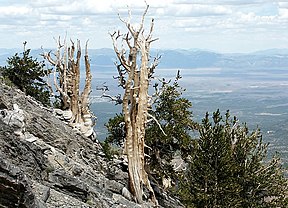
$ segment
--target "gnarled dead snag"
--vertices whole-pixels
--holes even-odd
[[[148,179],[148,176],[144,168],[145,163],[144,152],[144,148],[145,128],[147,121],[149,102],[148,90],[150,78],[151,78],[158,63],[158,57],[151,64],[149,58],[150,45],[153,41],[152,36],[154,21],[152,18],[150,29],[147,35],[144,34],[144,22],[145,16],[149,8],[148,4],[143,14],[139,28],[135,28],[131,25],[130,20],[131,16],[129,11],[129,20],[124,20],[119,16],[120,20],[125,24],[128,30],[128,33],[123,35],[119,32],[114,32],[111,36],[113,42],[114,50],[118,58],[119,62],[117,66],[118,72],[119,85],[124,88],[123,103],[123,111],[126,129],[125,150],[128,158],[129,186],[130,190],[138,203],[142,203],[143,189],[144,184],[149,189],[152,199],[156,204],[158,203],[156,199],[152,188]],[[118,41],[122,41],[122,44],[128,46],[125,48],[118,49],[117,44]],[[140,55],[140,64],[139,61],[138,55]]]
[[[89,107],[89,98],[91,91],[91,83],[92,77],[90,67],[90,65],[88,53],[88,49],[87,44],[88,46],[88,42],[87,40],[85,47],[85,57],[84,55],[85,63],[85,69],[86,76],[84,89],[82,93],[81,94],[81,99],[82,107],[81,111],[83,115],[83,120],[86,126],[87,124],[91,125],[93,124],[88,122],[92,122],[91,113]]]
[[[65,38],[63,46],[61,43],[60,38],[57,42],[58,47],[53,57],[51,54],[51,52],[43,54],[44,58],[54,67],[54,82],[56,90],[60,93],[61,106],[61,110],[63,110],[63,117],[68,120],[70,125],[80,130],[84,135],[88,137],[90,136],[94,137],[95,135],[93,128],[94,124],[93,120],[93,116],[89,108],[89,97],[91,90],[91,80],[92,78],[90,69],[90,65],[87,46],[88,41],[86,42],[84,59],[85,63],[85,68],[86,76],[84,90],[80,95],[80,67],[81,51],[80,42],[81,41],[77,40],[77,45],[75,49],[75,43],[70,39],[71,44],[68,48]],[[57,78],[57,73],[58,75],[58,81]]]

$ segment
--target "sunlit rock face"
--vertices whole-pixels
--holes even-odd
[[[124,207],[153,207],[153,204],[147,200],[141,205],[135,203],[128,190],[128,176],[127,169],[124,158],[116,158],[108,163],[98,141],[93,141],[71,126],[59,118],[53,109],[45,108],[31,97],[25,96],[23,92],[3,84],[0,78],[0,198],[0,207],[72,207],[95,207],[99,208]],[[170,198],[172,197],[163,198],[163,194],[162,198],[163,207],[181,207],[177,201]]]

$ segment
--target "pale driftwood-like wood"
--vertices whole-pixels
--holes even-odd
[[[158,204],[148,178],[148,176],[144,168],[145,162],[145,156],[144,152],[145,142],[145,129],[147,122],[148,110],[150,97],[149,97],[148,92],[149,82],[158,63],[158,57],[149,66],[150,60],[149,61],[150,44],[157,39],[152,39],[152,35],[154,24],[153,18],[147,35],[144,34],[144,20],[149,7],[148,4],[142,16],[140,25],[137,29],[130,24],[131,14],[129,11],[129,17],[126,21],[119,16],[120,20],[125,24],[128,30],[127,34],[123,35],[118,31],[111,34],[114,50],[118,58],[119,62],[117,66],[118,72],[119,85],[124,88],[123,103],[123,111],[126,129],[125,147],[124,151],[127,155],[128,159],[129,185],[130,190],[138,203],[142,203],[143,191],[143,186],[146,186],[150,191],[152,200],[154,201],[156,205]],[[118,49],[117,44],[120,41],[128,47]],[[140,58],[140,64],[139,61],[138,55]]]
[[[89,98],[91,91],[91,83],[92,77],[90,67],[90,63],[88,53],[88,42],[87,40],[85,47],[85,54],[84,58],[85,62],[85,70],[86,76],[84,89],[82,93],[81,94],[81,99],[82,107],[81,109],[83,120],[86,126],[87,125],[92,125],[92,123],[91,124],[88,122],[92,122],[92,115],[90,110],[89,107]]]
[[[44,58],[54,67],[54,83],[56,90],[60,93],[61,105],[61,109],[65,111],[64,115],[72,115],[71,118],[68,116],[70,125],[79,129],[84,135],[89,136],[95,135],[93,132],[93,127],[94,123],[92,121],[93,117],[91,112],[89,108],[89,96],[91,92],[91,79],[92,79],[89,59],[87,46],[89,41],[86,42],[84,59],[85,63],[85,71],[86,73],[85,84],[83,92],[80,95],[80,71],[81,49],[80,42],[78,39],[75,48],[75,44],[71,39],[69,48],[66,42],[66,37],[64,40],[64,44],[62,45],[60,39],[57,42],[58,47],[54,55],[55,56],[51,55],[51,52],[43,54]],[[57,78],[57,72],[58,74],[58,81]]]

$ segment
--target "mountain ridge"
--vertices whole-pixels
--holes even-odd
[[[204,68],[224,68],[245,69],[249,68],[258,69],[265,69],[269,68],[284,69],[288,68],[288,48],[286,49],[270,49],[248,53],[221,53],[207,50],[195,49],[152,49],[150,54],[152,58],[157,56],[161,56],[160,62],[158,68]],[[98,49],[89,49],[89,55],[92,68],[97,67],[101,69],[109,67],[114,68],[114,64],[117,60],[115,53],[112,48],[102,48]],[[0,48],[0,66],[6,65],[7,58],[12,56],[16,53],[21,53],[22,49],[6,49]],[[31,50],[31,55],[39,60],[39,61],[44,59],[39,55],[44,51],[41,49]],[[45,51],[50,51],[50,49],[45,49]]]

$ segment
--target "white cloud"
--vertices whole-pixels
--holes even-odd
[[[262,4],[264,3],[271,2],[271,0],[204,0],[192,0],[194,1],[188,0],[174,0],[174,3],[179,4],[197,4],[214,5],[249,5]]]
[[[254,45],[258,47],[267,47],[276,43],[277,38],[288,46],[288,38],[284,38],[280,39],[280,33],[283,37],[288,36],[287,26],[288,22],[288,2],[284,0],[156,0],[146,0],[150,6],[146,21],[148,25],[151,18],[155,18],[155,36],[161,39],[154,44],[160,47],[181,47],[186,48],[203,47],[207,47],[209,43],[212,47],[222,49],[220,44],[239,50],[243,50]],[[40,47],[43,43],[54,44],[53,37],[67,33],[77,38],[85,40],[90,39],[89,45],[96,48],[103,47],[111,47],[111,42],[108,32],[119,29],[126,29],[117,16],[119,12],[123,18],[127,18],[127,9],[130,8],[132,12],[132,23],[138,23],[145,8],[145,4],[144,0],[52,0],[17,0],[0,1],[0,29],[5,32],[0,34],[0,47],[17,47],[17,38],[21,38],[20,44],[25,39],[29,42],[33,42],[34,47]],[[243,43],[250,42],[252,44],[236,44],[231,40],[238,40]],[[225,43],[226,39],[230,44]],[[251,37],[254,37],[253,43]]]
[[[192,17],[201,16],[211,16],[226,15],[231,13],[233,11],[227,7],[226,7],[219,5],[212,5],[194,4],[171,4],[169,6],[157,9],[156,11],[159,16],[165,15],[170,16],[184,16],[182,17],[188,16]]]
[[[87,18],[84,18],[82,22],[84,24],[82,25],[87,25],[88,26],[94,23],[92,21],[89,17],[85,17]]]
[[[287,1],[283,2],[285,1],[280,1],[279,3],[278,1],[279,11],[279,17],[281,20],[286,19],[288,20],[288,3]]]
[[[239,22],[245,24],[259,24],[264,23],[271,22],[276,19],[276,16],[259,16],[252,12],[248,12],[250,13],[239,13],[239,17],[240,17],[238,21]]]
[[[60,15],[44,14],[40,14],[40,20],[43,21],[68,21],[72,20],[72,17],[68,15]]]
[[[279,18],[284,19],[288,19],[288,8],[283,8],[279,9]]]
[[[0,8],[0,15],[3,16],[12,16],[17,17],[25,15],[28,15],[32,13],[33,9],[26,6],[3,6],[1,7]]]
[[[285,1],[281,1],[278,3],[280,8],[288,8],[288,2],[287,1],[283,2]]]

